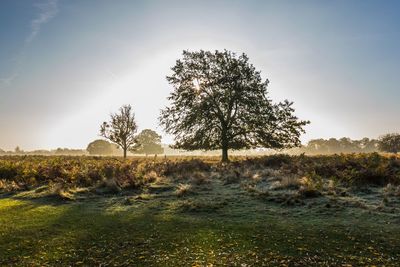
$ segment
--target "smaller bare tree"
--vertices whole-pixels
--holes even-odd
[[[136,144],[136,139],[135,134],[137,130],[137,125],[135,121],[135,117],[130,105],[125,105],[120,108],[118,113],[111,114],[111,118],[109,122],[103,122],[100,129],[100,135],[104,137],[114,143],[120,146],[123,150],[125,159],[127,155],[127,151],[134,148]]]

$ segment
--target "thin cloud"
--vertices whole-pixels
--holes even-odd
[[[13,73],[7,77],[3,78],[0,78],[0,83],[6,86],[10,85],[14,79],[18,76],[18,72],[15,72]]]
[[[40,31],[41,27],[55,17],[58,12],[58,0],[49,0],[48,2],[35,5],[40,9],[40,11],[38,17],[31,21],[31,26],[30,24],[31,31],[29,35],[26,39],[26,43],[28,44],[32,42],[38,34]]]
[[[48,0],[47,2],[41,3],[35,5],[40,11],[36,17],[31,21],[30,26],[30,30],[29,34],[25,40],[24,46],[15,60],[16,61],[16,65],[14,70],[11,74],[6,77],[0,78],[0,87],[9,86],[19,75],[20,70],[21,66],[27,46],[34,40],[39,33],[43,25],[47,23],[56,16],[59,10],[58,7],[58,0]]]

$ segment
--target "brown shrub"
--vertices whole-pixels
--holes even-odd
[[[143,181],[145,184],[150,183],[152,183],[160,181],[162,178],[158,175],[156,171],[149,171],[151,172],[147,172],[143,177]]]
[[[177,188],[175,192],[176,196],[181,197],[194,193],[193,188],[190,184],[178,184]]]
[[[389,196],[400,197],[400,184],[399,186],[395,186],[395,185],[389,183],[383,190],[384,194],[385,197]]]
[[[210,179],[208,175],[203,172],[196,171],[191,175],[191,179],[193,183],[197,185],[201,185],[210,183]]]
[[[301,185],[301,181],[296,176],[292,175],[288,176],[285,176],[281,178],[278,185],[274,188],[275,190],[282,189],[299,189]]]

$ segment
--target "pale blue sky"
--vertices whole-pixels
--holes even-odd
[[[269,88],[272,99],[279,101],[287,98],[294,101],[297,115],[312,122],[301,140],[348,136],[352,138],[377,137],[383,133],[400,131],[399,85],[400,53],[400,1],[173,1],[150,1],[52,0],[48,1],[2,0],[0,6],[0,148],[11,149],[18,145],[25,149],[67,147],[82,148],[98,137],[99,125],[123,104],[132,104],[140,129],[151,128],[163,132],[157,125],[159,110],[167,104],[166,98],[172,89],[164,79],[183,49],[224,49],[247,53],[253,63],[271,83]],[[171,142],[171,137],[165,137],[164,142]]]

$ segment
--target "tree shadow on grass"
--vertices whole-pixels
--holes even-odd
[[[107,199],[92,200],[84,203],[52,204],[47,201],[10,199],[11,203],[6,211],[0,210],[1,219],[3,226],[0,231],[0,265],[15,266],[61,266],[72,265],[97,266],[101,265],[132,266],[189,266],[193,264],[235,265],[245,264],[252,265],[305,265],[310,266],[352,264],[379,264],[393,265],[399,257],[397,249],[399,241],[381,250],[377,247],[379,238],[372,236],[375,241],[370,244],[371,236],[365,236],[364,229],[350,234],[344,229],[335,226],[327,227],[288,221],[273,221],[257,223],[249,221],[245,223],[226,220],[221,222],[220,217],[213,218],[212,214],[198,215],[175,213],[166,213],[148,204],[116,208],[118,202]]]

